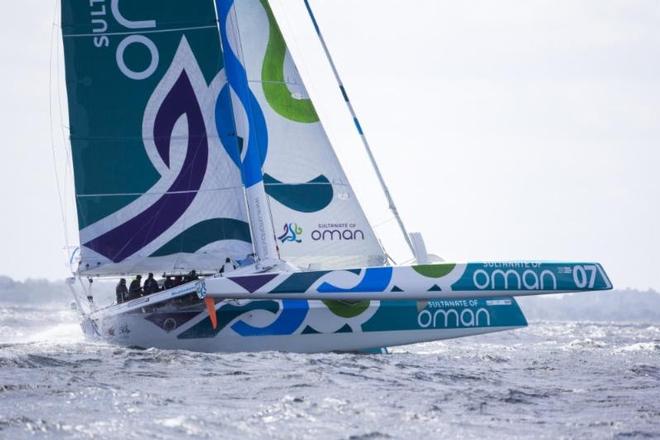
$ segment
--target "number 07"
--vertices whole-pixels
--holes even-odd
[[[576,265],[573,269],[573,277],[576,287],[580,289],[589,288],[594,288],[596,280],[596,275],[598,270],[595,265]]]

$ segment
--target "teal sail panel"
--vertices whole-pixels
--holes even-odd
[[[238,150],[228,93],[214,2],[210,0],[145,0],[139,1],[99,0],[92,2],[62,0],[62,25],[70,124],[70,133],[81,246],[81,272],[90,274],[129,273],[160,271],[216,270],[226,257],[241,258],[252,252],[240,172],[233,159]]]

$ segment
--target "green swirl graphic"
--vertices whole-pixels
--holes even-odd
[[[356,317],[365,312],[369,308],[370,302],[369,300],[361,301],[349,301],[331,300],[327,300],[322,302],[332,313],[340,317],[348,319]]]
[[[284,75],[284,67],[287,50],[285,41],[267,0],[260,0],[268,16],[270,27],[269,39],[262,69],[262,78],[263,88],[266,99],[272,108],[280,115],[290,120],[302,123],[314,123],[320,121],[311,99],[298,99],[294,98],[287,86]]]
[[[413,270],[423,276],[430,278],[441,278],[451,273],[455,267],[455,264],[444,263],[442,264],[420,265],[416,266],[412,266]]]

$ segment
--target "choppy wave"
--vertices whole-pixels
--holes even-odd
[[[182,438],[335,438],[358,439],[423,438],[558,438],[660,438],[660,330],[657,325],[625,324],[538,322],[521,331],[397,348],[389,355],[255,353],[243,354],[204,354],[180,351],[136,350],[83,341],[73,312],[51,309],[3,307],[0,314],[0,438]]]

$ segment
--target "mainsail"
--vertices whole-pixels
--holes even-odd
[[[384,253],[360,206],[328,139],[267,0],[216,0],[221,30],[225,43],[225,57],[237,60],[241,64],[244,80],[249,84],[249,96],[234,98],[234,106],[243,154],[248,147],[245,137],[250,137],[249,145],[254,145],[254,137],[258,136],[263,177],[279,247],[282,258],[304,267],[321,267],[328,268],[382,265],[385,260]],[[234,91],[243,89],[244,84],[231,84]],[[241,130],[241,120],[246,120],[250,128]]]
[[[252,239],[248,223],[240,169],[232,158],[237,154],[236,138],[213,0],[146,0],[138,1],[100,0],[90,2],[62,0],[62,26],[66,64],[66,77],[69,102],[70,131],[81,248],[81,273],[93,275],[160,271],[217,270],[226,257],[242,258],[252,252]]]

